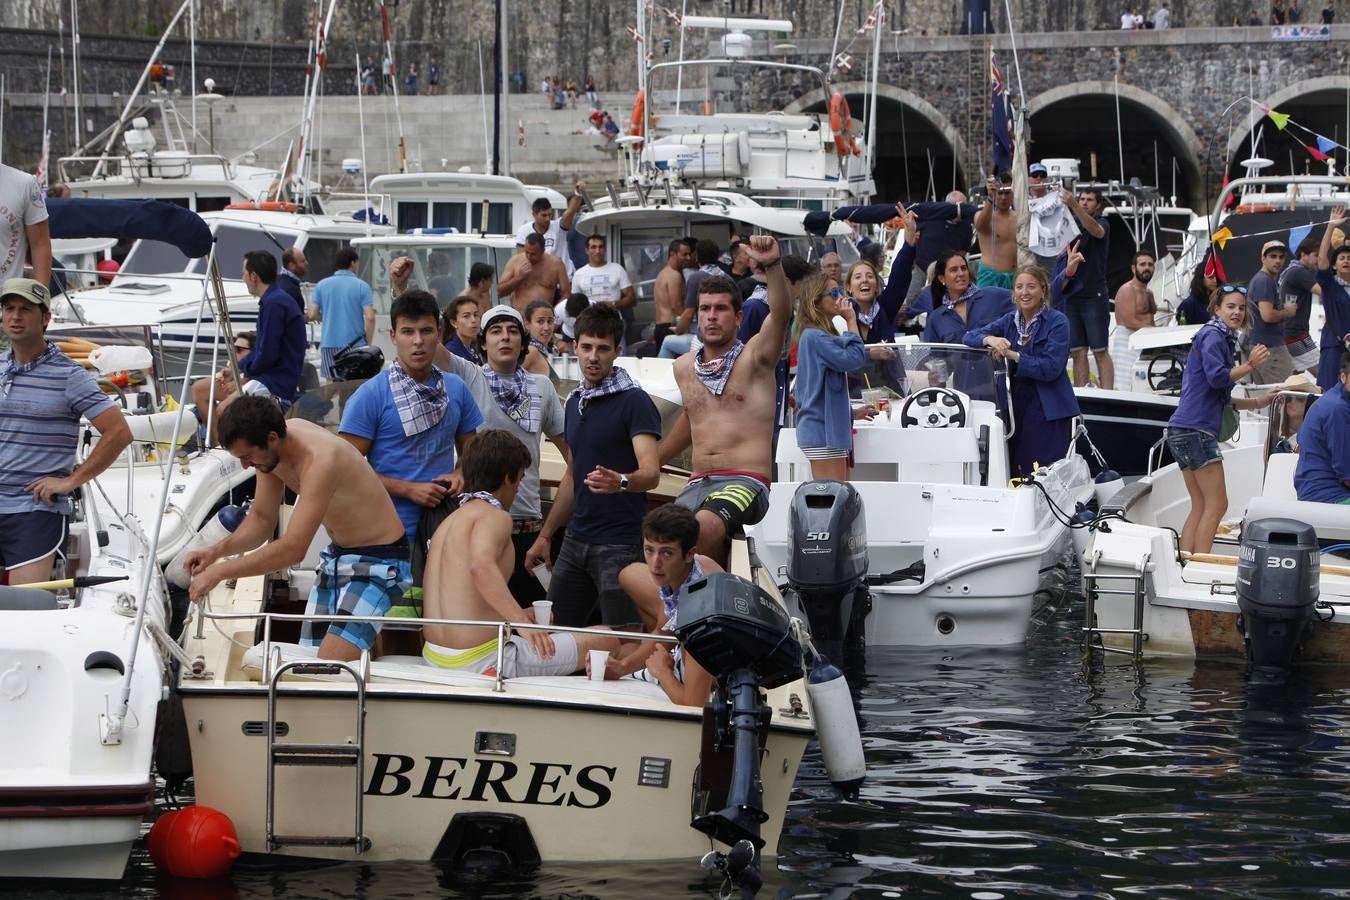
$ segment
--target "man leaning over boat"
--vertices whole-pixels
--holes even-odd
[[[193,599],[204,598],[222,580],[265,574],[301,562],[321,524],[333,542],[320,555],[317,577],[305,613],[312,616],[383,616],[411,585],[410,553],[405,528],[386,489],[365,459],[351,444],[313,423],[297,419],[287,421],[274,399],[241,395],[222,405],[218,431],[222,446],[257,474],[255,498],[245,519],[235,532],[215,545],[189,553],[184,564],[192,579],[188,592]],[[318,647],[319,658],[351,660],[373,647],[379,624],[339,620],[329,622],[305,621],[300,643]],[[299,496],[287,528],[278,539],[269,542],[278,524],[285,486]]]

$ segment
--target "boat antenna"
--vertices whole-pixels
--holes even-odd
[[[45,188],[50,182],[49,161],[50,146],[49,113],[51,86],[51,73],[52,53],[50,44],[47,49],[47,58],[42,120],[42,149],[38,169],[38,179]]]
[[[407,159],[406,142],[399,102],[397,71],[393,49],[392,28],[385,0],[380,0],[380,8],[385,56],[389,63],[389,76],[396,122],[399,134],[398,141],[398,172],[407,173]]]
[[[75,141],[77,145],[81,145],[81,118],[82,114],[80,94],[79,65],[79,45],[80,41],[78,5],[77,0],[70,0],[70,5],[72,17],[72,84],[74,109]],[[163,45],[163,39],[153,55],[152,59]],[[172,28],[172,21],[165,34]],[[176,23],[178,15],[173,19]]]
[[[880,62],[880,40],[886,14],[883,0],[879,0],[874,5],[872,14],[873,24],[873,41],[867,131],[867,147],[866,170],[870,177],[875,167],[876,130],[877,126],[877,97]],[[871,201],[869,196],[864,202]]]
[[[477,40],[477,46],[480,75],[480,103],[484,136],[485,172],[492,172],[492,158],[493,146],[489,134],[489,124],[487,110],[485,80],[482,47],[482,40]],[[497,74],[494,70],[494,80],[496,79]],[[497,85],[494,81],[494,92]]]
[[[196,33],[195,0],[189,0],[189,40],[190,48],[189,77],[191,85],[191,127],[193,139],[191,151],[196,152],[199,135],[198,131],[197,108],[196,50]]]
[[[109,131],[109,136],[91,177],[96,178],[103,174],[106,158],[112,151],[117,139],[121,134],[134,103],[147,82],[152,69],[175,27],[193,1],[185,0],[173,16],[151,54],[136,84],[128,96],[116,123]],[[79,128],[78,85],[76,91],[76,143],[79,144]]]
[[[832,81],[835,68],[835,61],[838,57],[838,47],[842,28],[845,6],[845,0],[838,0],[838,11],[836,25],[833,40],[830,59],[827,65],[827,80]]]
[[[682,0],[679,27],[678,62],[683,63],[684,59],[685,29],[685,19],[687,15],[687,0]],[[675,106],[675,112],[679,114],[681,106],[682,92],[683,65],[676,69],[677,79]]]
[[[1123,135],[1121,119],[1119,84],[1119,75],[1118,70],[1113,76],[1114,101],[1116,117],[1120,182],[1122,186],[1126,184],[1123,151]]]
[[[358,115],[360,130],[361,168],[364,205],[364,215],[367,226],[367,236],[370,232],[372,213],[369,191],[368,169],[366,156],[363,94],[361,80],[361,64],[359,50],[355,54],[355,73],[358,104]]]

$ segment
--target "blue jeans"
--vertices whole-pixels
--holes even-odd
[[[690,351],[693,338],[691,332],[681,335],[671,334],[666,336],[661,345],[658,356],[662,359],[673,359]]]
[[[616,630],[640,630],[641,619],[632,601],[619,584],[618,574],[626,565],[644,560],[642,544],[587,544],[568,535],[557,550],[547,596],[553,604],[554,623],[564,627],[585,627],[598,601],[604,624]]]

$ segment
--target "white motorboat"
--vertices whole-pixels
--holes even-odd
[[[754,552],[768,570],[786,577],[808,611],[823,603],[827,610],[857,586],[871,594],[871,611],[864,624],[867,645],[1015,645],[1023,642],[1037,604],[1037,595],[1070,546],[1067,518],[1095,492],[1087,462],[1075,451],[1036,474],[1035,483],[1011,484],[1005,437],[1009,432],[995,402],[995,371],[987,353],[959,346],[899,343],[897,361],[871,383],[892,391],[889,414],[856,423],[851,488],[834,482],[810,482],[810,466],[797,447],[794,428],[780,432],[777,455],[779,480],[770,487],[770,510],[762,522],[745,530]],[[814,554],[841,553],[845,542],[849,552],[865,547],[865,569],[854,582],[805,585],[799,571],[812,567]],[[831,629],[812,616],[812,633],[842,638],[848,614]]]
[[[1123,488],[1104,508],[1084,555],[1083,574],[1089,605],[1085,633],[1106,649],[1146,656],[1249,658],[1249,636],[1263,632],[1262,610],[1243,609],[1243,602],[1287,602],[1293,611],[1282,621],[1289,643],[1283,650],[1286,662],[1299,646],[1303,661],[1350,663],[1350,629],[1345,620],[1350,608],[1350,565],[1336,555],[1318,559],[1318,548],[1350,541],[1350,507],[1298,501],[1292,481],[1298,458],[1295,453],[1271,452],[1263,441],[1222,448],[1229,512],[1211,553],[1186,557],[1178,553],[1177,534],[1190,510],[1190,500],[1179,468],[1171,464]],[[1299,585],[1268,585],[1268,567],[1280,575],[1295,575],[1308,579]],[[1267,651],[1265,637],[1257,636],[1255,659],[1260,665]]]

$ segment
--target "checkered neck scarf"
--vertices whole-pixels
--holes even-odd
[[[976,294],[977,286],[971,283],[959,298],[952,299],[949,294],[944,294],[942,301],[944,306],[948,308],[953,308],[958,303],[972,300]]]
[[[865,326],[870,328],[876,319],[881,309],[880,303],[874,298],[869,311],[865,312],[859,302],[854,299],[853,303],[858,324]]]
[[[1214,315],[1205,326],[1213,327],[1220,331],[1224,336],[1229,348],[1230,357],[1236,357],[1240,341],[1238,334],[1218,317]]]
[[[715,396],[720,396],[725,390],[734,365],[746,345],[741,341],[737,340],[731,349],[716,359],[705,362],[703,356],[704,348],[700,348],[695,358],[694,367],[699,381]]]
[[[536,433],[541,429],[542,402],[530,376],[523,367],[517,367],[510,376],[501,376],[489,365],[482,365],[481,370],[488,385],[494,401],[502,412],[512,419],[524,430],[530,433]]]
[[[1015,311],[1015,324],[1018,335],[1018,342],[1021,347],[1027,347],[1033,338],[1046,307],[1042,306],[1030,320],[1026,321],[1020,308]]]
[[[8,396],[16,376],[30,372],[43,363],[53,358],[61,352],[52,342],[48,341],[45,350],[35,359],[26,363],[16,363],[12,348],[0,360],[0,396]]]
[[[540,354],[546,357],[550,356],[553,350],[536,339],[532,337],[529,339],[530,345],[537,349]]]
[[[481,500],[487,502],[498,510],[504,511],[503,503],[491,493],[483,491],[476,491],[474,492],[467,492],[461,495],[460,500],[461,505],[469,500]]]
[[[568,397],[569,401],[573,395],[578,397],[578,412],[584,413],[586,405],[592,400],[606,396],[620,393],[638,387],[622,367],[614,366],[602,382],[592,387],[585,384],[584,380],[573,391]]]
[[[663,610],[667,620],[665,631],[673,631],[677,608],[677,599],[680,589],[704,578],[705,574],[699,564],[697,556],[695,556],[690,571],[685,579],[678,588],[672,589],[664,585],[660,587],[658,592],[663,605]]]
[[[433,366],[431,370],[431,376],[426,383],[420,383],[407,374],[396,358],[390,368],[389,382],[394,402],[406,438],[418,435],[439,424],[444,416],[448,403],[448,396],[441,371]]]

